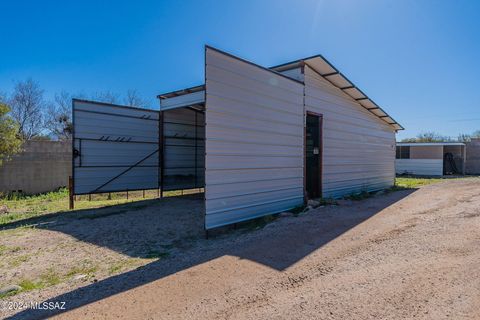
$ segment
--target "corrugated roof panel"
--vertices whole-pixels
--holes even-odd
[[[352,86],[352,83],[351,83],[344,77],[340,74],[333,74],[335,75],[326,76],[325,78],[337,87],[340,88],[342,88]]]
[[[368,98],[360,89],[356,88],[356,90],[343,88],[354,86],[354,84],[323,57],[320,55],[315,56],[303,59],[304,63],[308,64],[312,68],[319,74],[335,86],[339,88],[344,90],[345,93],[355,99]],[[370,99],[363,100],[357,100],[362,106],[370,111],[374,111],[379,109],[372,109],[379,107]],[[392,118],[390,119],[393,121],[387,122],[391,125],[397,130],[403,130],[404,128],[400,125]],[[384,111],[381,114],[381,116],[387,115]],[[373,113],[378,115],[380,112]]]
[[[358,100],[359,103],[364,107],[368,109],[380,108],[374,103],[374,102],[369,99],[365,99],[363,100]]]
[[[345,89],[343,89],[344,92],[350,96],[355,99],[364,98],[365,96],[358,88],[354,87],[353,88]]]
[[[371,109],[370,112],[371,112],[377,116],[380,117],[387,116],[387,114],[381,109]]]
[[[318,72],[322,74],[328,74],[332,73],[337,72],[337,70],[322,58],[319,56],[316,57],[308,60],[309,65],[310,65]]]

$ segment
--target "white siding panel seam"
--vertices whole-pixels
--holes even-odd
[[[299,179],[303,179],[303,176],[294,176],[296,177],[278,178],[260,179],[256,180],[240,181],[224,182],[224,181],[216,183],[209,183],[209,186],[221,186],[230,184],[234,185],[242,183],[249,183],[264,182],[277,181],[290,180]],[[300,168],[298,169],[303,169],[301,168]]]
[[[292,116],[298,116],[298,114],[291,110],[295,108],[295,105],[288,102],[284,102],[280,100],[274,102],[271,100],[265,101],[265,99],[258,100],[254,99],[256,97],[242,95],[237,97],[233,97],[226,94],[219,93],[215,92],[209,92],[209,96],[211,100],[227,100],[231,105],[235,104],[244,105],[257,109],[259,108],[268,111],[272,111],[279,114],[286,114]],[[241,112],[237,112],[236,115],[241,115]]]
[[[220,78],[223,76],[227,76],[229,80],[236,81],[245,81],[246,78],[248,82],[248,86],[253,88],[254,92],[261,94],[262,90],[261,89],[268,87],[268,84],[255,78],[250,77],[246,77],[242,75],[237,72],[229,70],[228,69],[213,65],[211,65],[210,75],[210,79]],[[292,90],[288,88],[281,88],[283,92],[288,93],[298,94],[298,90]],[[215,72],[215,69],[225,71],[222,75],[222,73]],[[259,88],[260,90],[255,90]]]
[[[232,157],[238,157],[249,156],[253,154],[251,153],[234,153],[218,152],[214,152],[210,151],[208,154],[211,156],[215,156]],[[255,156],[264,157],[269,157],[273,158],[277,157],[288,158],[299,158],[299,156],[294,154],[293,155],[288,153],[282,154],[273,154],[259,153],[255,153]]]
[[[230,125],[226,124],[222,125],[222,124],[206,122],[209,124],[213,127],[228,129],[228,128],[232,128],[236,130],[252,132],[253,131],[261,133],[266,133],[273,134],[281,136],[300,137],[303,139],[303,136],[279,132],[265,130],[263,129],[253,129],[239,126],[235,125]]]
[[[233,210],[249,208],[267,204],[271,204],[285,201],[290,200],[301,199],[303,203],[303,192],[302,195],[293,197],[284,198],[276,200],[268,201],[257,203],[250,203],[246,205],[233,207],[210,211],[209,214],[216,214],[224,212],[233,211]],[[271,214],[269,211],[267,214]]]
[[[272,119],[265,118],[252,116],[250,115],[238,115],[234,113],[229,112],[219,111],[213,109],[209,111],[220,115],[223,115],[235,117],[235,119],[244,120],[242,119],[249,120],[253,120],[257,122],[261,121],[265,121],[265,122],[278,124],[290,126],[294,127],[298,127],[298,121],[302,121],[300,117],[296,120],[297,124],[290,122],[280,121]]]
[[[209,197],[206,199],[211,200],[215,200],[222,199],[227,198],[225,197],[232,198],[246,196],[253,195],[270,193],[274,193],[280,191],[291,190],[300,189],[298,188],[300,187],[296,186],[294,187],[276,188],[268,190],[262,190],[264,191],[259,190],[254,192],[250,192],[238,193],[231,195],[226,196],[224,195],[213,197]],[[303,189],[302,187],[302,191],[303,193]]]
[[[277,101],[291,105],[295,105],[295,101],[282,99],[278,96],[276,96],[272,94],[268,94],[264,92],[259,93],[259,92],[252,91],[251,89],[241,87],[241,86],[230,85],[226,83],[221,80],[209,79],[209,80],[212,84],[215,83],[219,85],[224,86],[243,91],[242,95],[238,96],[240,97],[245,96],[249,96],[262,97],[270,99],[274,101]],[[215,95],[215,92],[213,91],[213,95]],[[227,96],[222,96],[227,98],[229,97]],[[216,94],[220,96],[222,95]],[[239,100],[238,97],[237,100]]]
[[[243,144],[249,145],[270,146],[278,146],[283,147],[281,146],[287,147],[296,148],[299,146],[296,144],[290,144],[270,143],[254,142],[248,141],[236,140],[217,138],[213,138],[208,140],[213,141],[214,141],[230,143]]]
[[[322,107],[322,106],[326,108],[326,114],[332,114],[332,116],[338,115],[340,116],[339,121],[342,117],[348,119],[357,120],[367,124],[366,127],[373,128],[377,129],[379,125],[378,117],[372,114],[368,115],[364,114],[356,114],[351,112],[352,110],[350,109],[360,107],[362,106],[348,106],[346,113],[338,111],[344,106],[337,104],[331,102],[323,104],[317,104],[315,105],[311,102],[307,102],[306,105],[307,107],[311,106],[318,107]],[[380,125],[384,126],[386,129],[390,127],[385,123],[381,123]],[[342,120],[348,123],[357,123],[347,120]],[[332,105],[338,107],[340,108],[332,108]],[[368,124],[372,124],[369,127]],[[353,114],[347,114],[351,113]]]

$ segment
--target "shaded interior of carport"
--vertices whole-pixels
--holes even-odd
[[[160,121],[159,125],[160,143],[161,152],[160,177],[161,184],[160,188],[162,191],[190,189],[203,189],[205,184],[205,107],[203,86],[193,88],[169,93],[158,96],[161,102]]]

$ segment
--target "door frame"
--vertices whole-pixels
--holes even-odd
[[[305,205],[308,200],[307,189],[306,191],[307,185],[307,142],[307,115],[318,117],[319,123],[319,161],[318,165],[319,171],[319,177],[318,181],[319,185],[318,188],[320,197],[323,197],[323,187],[322,189],[323,181],[323,114],[318,113],[310,111],[305,111],[304,122],[304,168],[303,172],[304,178],[303,180],[304,184],[304,199]]]

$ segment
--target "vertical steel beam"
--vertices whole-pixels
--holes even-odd
[[[71,176],[69,176],[68,184],[69,190],[69,209],[72,210],[74,209],[74,198],[73,181],[73,177]]]
[[[165,151],[165,147],[164,126],[164,112],[160,110],[159,117],[159,156],[160,180],[159,186],[160,192],[160,199],[163,198],[164,185],[164,181],[165,173],[164,175]]]

